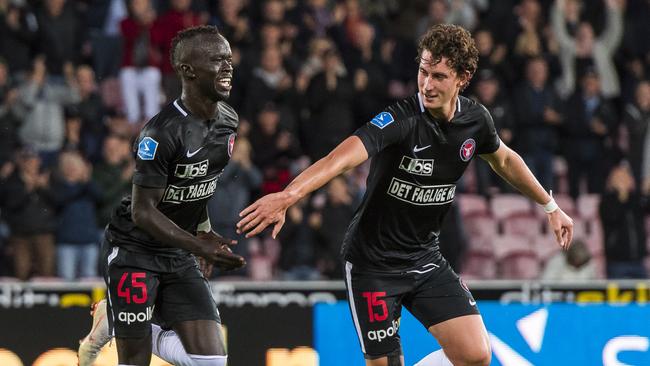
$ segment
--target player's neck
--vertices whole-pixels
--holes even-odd
[[[196,116],[202,119],[209,119],[214,118],[217,112],[218,108],[218,102],[214,102],[207,98],[199,96],[194,93],[190,93],[183,91],[181,96],[181,100],[184,106],[190,111],[192,115]]]
[[[444,105],[439,108],[434,109],[426,108],[431,116],[438,120],[444,120],[448,122],[452,120],[455,114],[459,96],[457,94],[452,97],[448,103]]]

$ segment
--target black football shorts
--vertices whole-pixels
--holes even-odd
[[[427,330],[431,326],[450,319],[471,314],[479,314],[474,298],[459,276],[455,273],[446,260],[442,259],[417,268],[399,273],[378,272],[356,269],[351,262],[345,262],[345,277],[349,304],[355,328],[364,354],[367,359],[373,359],[395,354],[401,354],[401,346],[399,331],[402,305],[408,309]]]
[[[175,323],[193,320],[213,320],[220,322],[219,314],[208,283],[201,273],[193,255],[170,257],[132,252],[117,246],[110,246],[104,239],[102,262],[107,289],[107,308],[110,330],[113,335],[120,338],[143,338],[150,334],[152,321],[165,329],[171,328]]]

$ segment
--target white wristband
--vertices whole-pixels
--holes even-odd
[[[548,214],[553,212],[560,208],[559,207],[554,199],[553,200],[552,193],[552,189],[549,193],[551,197],[551,200],[543,206],[544,211]]]

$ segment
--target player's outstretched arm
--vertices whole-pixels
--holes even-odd
[[[310,166],[293,180],[283,191],[264,196],[243,210],[240,214],[241,219],[237,224],[237,233],[246,233],[247,238],[258,234],[271,224],[275,224],[272,233],[273,239],[277,236],[285,221],[286,210],[306,195],[321,187],[335,177],[357,166],[369,158],[366,148],[357,136],[351,136],[346,139],[326,156]]]
[[[522,158],[502,142],[494,153],[481,155],[480,156],[489,163],[493,170],[514,187],[526,196],[544,207],[548,217],[550,228],[555,232],[557,243],[565,250],[570,246],[573,234],[573,220],[557,206],[551,195],[547,193],[526,165]]]
[[[236,269],[246,264],[243,258],[231,252],[224,244],[231,245],[233,241],[215,236],[203,237],[197,237],[179,227],[159,210],[157,206],[163,195],[165,189],[153,188],[147,188],[134,184],[132,192],[132,220],[136,225],[150,234],[156,239],[169,246],[185,249],[212,262],[223,269]]]

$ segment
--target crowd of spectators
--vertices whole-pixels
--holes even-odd
[[[364,191],[368,163],[335,180],[288,211],[286,224],[277,241],[265,235],[247,241],[233,232],[238,212],[260,195],[281,190],[298,172],[325,154],[389,103],[416,92],[416,40],[429,26],[439,23],[458,23],[473,33],[480,53],[479,70],[463,94],[484,104],[490,111],[501,139],[520,153],[544,187],[577,202],[584,194],[600,197],[603,234],[598,245],[603,248],[610,277],[645,277],[647,207],[644,199],[650,191],[650,2],[643,0],[409,0],[216,0],[0,0],[0,275],[22,279],[58,277],[68,279],[96,277],[99,238],[113,208],[130,189],[133,166],[132,142],[140,128],[164,104],[178,97],[180,85],[169,62],[170,41],[179,30],[199,24],[215,24],[231,44],[235,68],[230,103],[239,112],[240,122],[235,150],[210,206],[213,227],[225,235],[241,240],[236,250],[248,259],[248,269],[227,276],[260,279],[316,279],[341,277],[338,253],[344,232]],[[481,160],[472,164],[457,193],[482,195],[486,200],[512,192]],[[442,247],[461,271],[464,248],[473,246],[472,238],[464,235],[462,208],[453,206]],[[582,242],[568,260],[551,258],[552,266],[589,261]]]

